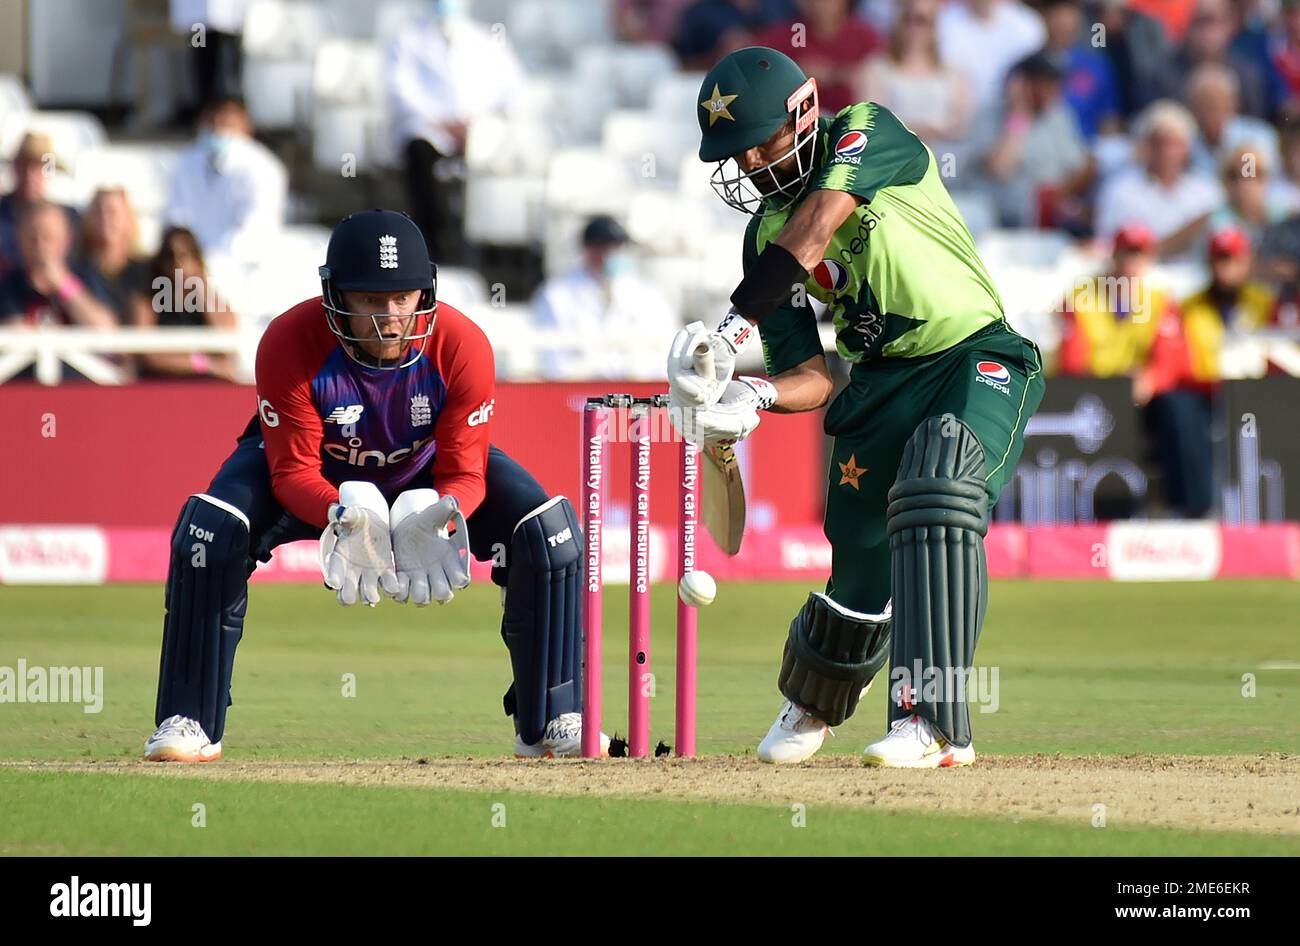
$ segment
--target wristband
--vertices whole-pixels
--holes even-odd
[[[756,393],[758,397],[758,410],[766,410],[772,407],[777,399],[777,391],[774,385],[767,379],[749,376],[739,376],[737,380],[750,386]]]
[[[773,241],[767,245],[731,296],[731,301],[738,312],[752,320],[758,321],[790,300],[795,286],[805,283],[809,275],[792,253]]]
[[[56,296],[62,301],[67,301],[78,294],[82,288],[82,284],[75,274],[69,271],[56,289]]]
[[[196,374],[210,374],[211,362],[208,356],[202,352],[195,352],[190,355],[191,364]]]
[[[738,312],[732,308],[719,324],[714,333],[722,338],[730,348],[733,353],[738,354],[745,349],[754,336],[754,327],[752,323]]]

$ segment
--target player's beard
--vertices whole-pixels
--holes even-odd
[[[361,323],[365,334],[357,332],[354,325],[351,333],[361,340],[354,343],[359,359],[376,367],[384,367],[398,362],[404,358],[410,345],[409,337],[415,333],[418,316],[413,314],[399,320],[386,318],[382,323],[376,323],[374,317],[367,317]]]
[[[755,188],[766,199],[783,193],[799,177],[800,167],[810,167],[813,153],[814,141],[812,136],[798,149],[793,149],[781,160],[764,168],[769,173],[760,173],[753,176],[751,180]]]

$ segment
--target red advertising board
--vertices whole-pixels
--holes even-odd
[[[0,467],[0,523],[83,524],[116,527],[171,527],[186,496],[204,490],[256,408],[252,387],[196,382],[161,382],[123,387],[0,385],[0,410],[11,454]],[[615,390],[646,396],[664,390],[655,384],[544,384],[499,385],[492,420],[492,441],[521,462],[548,490],[576,497],[580,475],[581,410],[586,397]],[[739,449],[754,527],[765,530],[784,524],[820,523],[825,471],[820,415],[766,415],[758,432]],[[656,524],[674,523],[676,451],[666,419],[653,452],[652,516]],[[616,524],[625,513],[628,494],[628,444],[613,444],[611,506]]]

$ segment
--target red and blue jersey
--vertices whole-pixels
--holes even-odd
[[[420,356],[409,366],[391,371],[363,366],[349,357],[329,328],[320,297],[299,304],[273,320],[259,344],[256,361],[256,382],[260,421],[275,497],[286,510],[305,522],[325,527],[329,504],[338,500],[338,485],[347,480],[370,480],[389,498],[406,489],[428,487],[456,497],[466,517],[476,509],[484,497],[489,425],[494,399],[495,367],[490,343],[480,329],[460,311],[439,302],[434,330]],[[418,480],[432,462],[432,482]]]

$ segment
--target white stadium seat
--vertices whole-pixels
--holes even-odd
[[[127,144],[115,144],[85,152],[77,164],[77,178],[79,189],[89,196],[101,187],[121,187],[125,189],[138,216],[142,218],[158,218],[165,208],[170,180],[175,168],[181,146],[169,143],[150,142]],[[153,245],[141,239],[146,246]]]
[[[465,235],[468,241],[497,245],[526,245],[535,241],[539,234],[540,209],[545,185],[541,178],[475,175],[468,179],[466,188]]]
[[[384,124],[383,110],[371,104],[343,104],[317,103],[313,110],[312,125],[312,149],[313,165],[319,170],[329,174],[339,174],[349,168],[357,173],[369,170],[375,162],[369,149],[374,138],[374,129]]]
[[[548,209],[561,208],[573,213],[612,213],[620,216],[630,200],[632,178],[622,161],[596,148],[567,148],[555,152],[547,174],[545,200]]]
[[[315,53],[312,90],[315,102],[345,105],[370,104],[381,104],[383,100],[383,68],[381,48],[374,42],[332,39],[322,43]]]
[[[253,0],[248,5],[242,33],[242,47],[246,57],[277,60],[310,60],[316,48],[326,39],[330,31],[325,9],[311,0]]]
[[[0,73],[0,120],[4,120],[13,115],[26,113],[32,111],[32,103],[26,87],[18,76],[6,73]]]
[[[648,110],[618,110],[611,111],[605,118],[601,140],[603,150],[625,161],[634,177],[643,180],[663,181],[673,186],[683,158],[693,153],[698,139],[698,129],[680,122],[668,122]]]
[[[245,90],[245,102],[251,119],[258,130],[266,131],[291,129],[305,118],[308,111],[313,75],[313,64],[311,60],[297,61],[286,61],[246,58],[243,67],[243,86]]]
[[[551,131],[540,117],[522,115],[517,118],[498,116],[484,116],[473,120],[468,131],[466,146],[466,163],[469,174],[545,175],[551,152]]]

